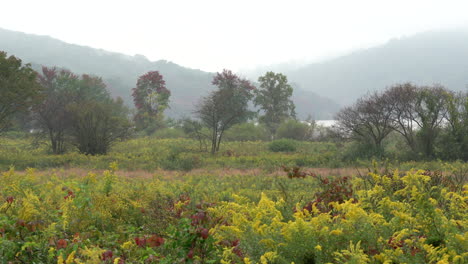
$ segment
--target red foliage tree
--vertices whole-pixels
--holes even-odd
[[[158,71],[151,71],[139,77],[136,87],[132,89],[132,94],[137,113],[135,117],[135,122],[140,129],[155,128],[162,119],[164,110],[168,107],[170,92],[166,87],[163,77]]]

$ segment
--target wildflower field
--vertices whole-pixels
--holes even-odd
[[[466,164],[461,164],[444,173],[420,170],[372,172],[358,176],[323,176],[299,167],[284,167],[284,172],[274,174],[266,173],[242,173],[235,171],[221,175],[213,170],[202,170],[192,173],[179,172],[130,174],[118,169],[115,162],[105,171],[90,170],[88,174],[76,173],[72,170],[26,171],[5,170],[1,175],[0,198],[0,263],[289,263],[468,263],[468,186],[466,182]]]

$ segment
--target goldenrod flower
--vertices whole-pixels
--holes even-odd
[[[337,236],[342,234],[343,233],[342,229],[336,229],[334,230],[333,230],[328,234],[333,235],[337,235]]]

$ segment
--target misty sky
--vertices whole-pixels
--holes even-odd
[[[166,59],[184,66],[209,71],[218,71],[226,68],[238,71],[252,68],[256,66],[288,62],[314,61],[362,48],[383,43],[391,38],[411,35],[418,32],[448,28],[468,27],[468,1],[394,0],[389,1],[367,0],[274,1],[246,0],[229,1],[219,0],[166,0],[162,1],[140,0],[125,1],[115,0],[0,0],[0,27],[8,29],[43,35],[49,35],[67,42],[129,54],[143,54],[151,60]]]

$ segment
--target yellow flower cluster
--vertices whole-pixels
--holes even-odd
[[[234,175],[230,176],[174,174],[170,177],[127,177],[118,171],[117,164],[112,164],[110,169],[101,173],[95,172],[79,175],[65,174],[59,171],[43,174],[30,170],[20,173],[10,170],[1,174],[0,200],[0,262],[17,261],[28,263],[103,263],[132,263],[153,262],[170,263],[170,255],[179,260],[221,263],[265,264],[272,263],[468,263],[468,185],[458,188],[435,185],[424,171],[410,171],[404,174],[397,171],[392,175],[371,174],[368,178],[357,178],[352,181],[353,197],[343,201],[320,202],[314,195],[324,188],[313,178],[284,180],[265,175]],[[199,248],[192,248],[196,243],[181,242],[182,238],[198,239]],[[213,251],[200,253],[208,248]]]

